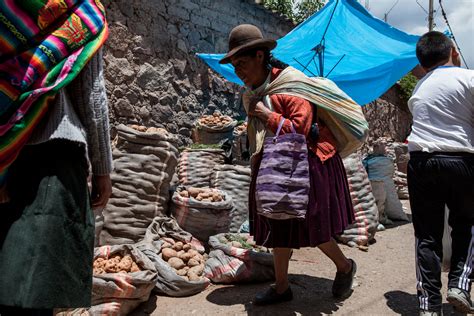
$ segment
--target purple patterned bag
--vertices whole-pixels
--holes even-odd
[[[292,133],[284,134],[279,137],[285,118],[282,118],[279,124],[277,132],[274,137],[267,137],[264,142],[263,149],[263,156],[256,180],[256,190],[257,212],[258,214],[272,219],[281,220],[291,219],[295,218],[300,219],[304,219],[306,214],[309,198],[310,181],[309,176],[308,149],[305,135],[297,134],[291,123]]]

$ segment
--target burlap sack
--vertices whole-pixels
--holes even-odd
[[[343,242],[353,246],[357,245],[362,246],[367,246],[369,241],[373,239],[377,230],[378,222],[378,210],[367,173],[362,163],[360,155],[356,153],[342,159],[346,170],[348,182],[354,210],[355,220],[338,238]]]
[[[206,263],[204,271],[204,275],[215,283],[232,283],[255,282],[264,282],[274,279],[274,273],[273,254],[266,252],[260,252],[250,249],[244,249],[235,247],[228,245],[222,241],[222,237],[229,235],[237,235],[235,234],[220,234],[209,237],[209,244],[212,250]],[[248,234],[238,234],[248,239],[251,239]]]
[[[167,214],[168,208],[170,183],[177,164],[178,151],[175,145],[177,140],[176,136],[169,134],[148,133],[140,132],[120,124],[117,128],[118,133],[115,148],[113,152],[115,169],[111,176],[113,187],[112,195],[104,212],[104,222],[103,229],[100,235],[100,244],[102,245],[134,243],[142,239],[147,228],[155,216]]]
[[[107,259],[116,255],[131,255],[133,259],[142,271],[130,273],[107,273],[93,276],[92,299],[92,307],[87,310],[92,315],[106,315],[117,316],[126,315],[136,308],[140,304],[148,300],[151,292],[154,287],[157,280],[157,272],[155,267],[151,261],[139,250],[134,245],[118,245],[114,246],[104,246],[95,248],[94,255],[94,260],[100,257]]]
[[[181,185],[193,187],[210,187],[210,180],[213,169],[216,165],[224,164],[225,156],[224,151],[220,149],[185,149],[180,156],[178,166],[178,174],[179,182]]]
[[[193,135],[193,142],[200,144],[220,144],[227,140],[232,140],[234,127],[238,124],[237,123],[236,119],[222,126],[210,126],[202,124],[198,119]]]
[[[180,297],[194,295],[201,292],[209,286],[210,280],[204,277],[201,281],[188,281],[177,275],[176,273],[161,256],[161,248],[162,242],[160,238],[165,237],[172,238],[183,242],[192,244],[200,253],[204,253],[204,246],[189,233],[181,229],[174,219],[166,217],[156,217],[148,228],[144,240],[137,244],[137,248],[141,250],[153,263],[157,271],[157,281],[154,290],[159,294],[163,294],[174,297]]]
[[[185,186],[180,186],[174,194],[172,198],[172,214],[181,228],[190,233],[196,238],[203,242],[207,242],[210,236],[229,231],[230,217],[230,213],[233,207],[233,200],[227,193],[221,190],[218,190],[220,194],[224,196],[224,200],[220,202],[205,202],[196,200],[193,198],[185,198],[180,196],[179,192],[185,189]]]
[[[222,165],[218,165],[214,167],[214,171],[211,177],[211,187],[225,191],[233,200],[233,207],[230,213],[230,219],[229,232],[237,232],[242,224],[248,217],[248,203],[250,180],[251,182],[250,168],[244,166]]]
[[[232,150],[233,164],[242,165],[250,165],[250,156],[247,141],[248,141],[247,136],[247,132],[245,131],[240,132],[234,129],[233,135]]]

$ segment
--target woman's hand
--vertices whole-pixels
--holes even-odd
[[[267,122],[272,112],[266,107],[262,101],[257,101],[257,102],[250,104],[248,115],[257,117],[264,122]]]
[[[92,181],[92,190],[91,194],[92,198],[92,208],[104,209],[111,195],[112,191],[112,185],[110,175],[94,175]]]

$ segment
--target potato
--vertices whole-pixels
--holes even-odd
[[[177,251],[181,251],[183,248],[183,243],[179,241],[180,242],[176,242],[172,247],[172,249],[176,250]]]
[[[186,244],[184,245],[183,246],[183,250],[187,252],[188,251],[191,249],[192,249],[192,245],[190,244]]]
[[[184,253],[178,257],[185,262],[188,262],[193,256],[192,254],[188,253]]]
[[[183,268],[184,269],[177,270],[177,275],[182,276],[186,276],[187,274],[187,270]]]
[[[200,261],[195,259],[196,258],[191,258],[187,263],[189,267],[194,267],[199,265],[200,263]]]
[[[164,242],[161,247],[162,248],[171,248],[172,246],[170,243],[166,242]]]
[[[137,264],[134,262],[133,261],[132,266],[130,270],[130,272],[136,272],[141,271]]]
[[[190,195],[190,196],[195,197],[202,191],[200,188],[189,187],[188,189],[187,189]]]
[[[198,251],[194,249],[191,249],[186,252],[193,255],[191,256],[193,257],[197,255],[199,255],[199,252]]]
[[[106,260],[103,258],[97,258],[93,263],[93,267],[96,268],[101,268],[105,266]]]
[[[96,275],[102,274],[105,273],[104,269],[100,268],[93,268],[93,274]]]
[[[188,275],[189,281],[200,281],[201,279],[198,275],[194,273],[189,273],[188,271]]]
[[[191,259],[194,259],[200,262],[201,262],[205,261],[203,256],[199,254],[195,256]]]
[[[183,191],[179,192],[179,195],[184,198],[189,198],[189,196],[190,196],[188,191],[184,190],[186,191]]]
[[[175,257],[173,257],[168,260],[168,264],[173,268],[177,270],[179,270],[185,267],[185,263],[179,258]]]
[[[188,277],[189,275],[189,273],[196,273],[197,275],[201,275],[204,269],[204,264],[199,264],[201,265],[195,266],[190,268],[188,272]]]
[[[129,255],[127,255],[123,257],[119,264],[119,268],[122,267],[123,267],[122,270],[126,270],[129,271],[133,262],[133,260],[131,256]]]
[[[178,257],[178,256],[177,252],[173,249],[169,248],[166,248],[162,249],[162,256],[163,260],[167,261],[171,258],[174,257]]]

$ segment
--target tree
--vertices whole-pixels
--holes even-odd
[[[264,0],[263,3],[266,8],[271,10],[276,11],[286,16],[298,24],[302,22],[314,13],[319,10],[324,6],[323,0]]]

